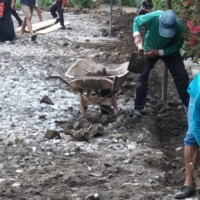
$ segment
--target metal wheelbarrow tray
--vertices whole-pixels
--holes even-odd
[[[71,66],[70,66],[65,75],[70,86],[75,90],[79,92],[80,96],[80,100],[81,114],[85,115],[86,112],[89,105],[107,105],[112,106],[114,110],[114,114],[116,115],[118,114],[117,103],[116,90],[121,87],[125,79],[128,72],[127,68],[128,66],[128,62],[122,64],[115,67],[115,68],[107,66],[105,68],[104,66],[89,60],[80,59]]]

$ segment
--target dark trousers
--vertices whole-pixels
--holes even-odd
[[[147,95],[148,79],[151,70],[154,66],[154,64],[159,60],[157,59],[162,59],[166,65],[166,66],[169,70],[173,78],[176,87],[180,98],[185,106],[188,107],[189,100],[189,96],[187,92],[187,90],[189,83],[189,78],[184,65],[183,61],[179,52],[176,52],[178,53],[168,56],[159,57],[151,58],[147,58],[146,61],[145,66],[142,72],[139,76],[136,89],[136,95],[134,104],[134,108],[139,110],[144,108],[146,104]]]
[[[15,17],[19,24],[22,22],[22,21],[15,9],[11,9],[11,14]]]
[[[63,13],[62,4],[62,0],[57,1],[56,3],[51,6],[50,10],[51,14],[53,17],[54,18],[58,17],[59,14],[59,19],[61,26],[64,26],[64,20]],[[58,11],[58,15],[57,15],[56,11]]]

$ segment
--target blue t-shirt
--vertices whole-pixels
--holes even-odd
[[[31,7],[35,7],[36,1],[37,0],[20,0],[20,4],[22,5],[26,5]]]
[[[192,117],[192,125],[193,133],[197,142],[200,148],[200,73],[198,73],[193,79],[190,84],[187,90],[191,98],[194,98],[194,103]]]

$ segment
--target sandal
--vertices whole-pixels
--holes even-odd
[[[196,192],[196,190],[194,186],[182,186],[179,191],[175,194],[175,199],[183,199],[191,196],[195,194]]]

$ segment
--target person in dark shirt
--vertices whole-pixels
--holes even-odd
[[[53,18],[57,18],[58,16],[59,14],[59,19],[58,17],[57,22],[60,21],[61,29],[63,30],[67,29],[66,28],[64,24],[64,15],[63,17],[64,8],[66,4],[66,0],[56,0],[56,2],[51,6],[50,11],[53,17]],[[58,11],[58,15],[57,15],[56,11]]]
[[[142,1],[142,3],[140,3],[138,7],[136,13],[137,11],[137,15],[140,15],[148,13],[152,11],[153,5],[152,0],[144,0],[146,1]]]
[[[22,28],[20,34],[21,37],[24,34],[26,26],[27,26],[29,31],[31,35],[31,40],[34,41],[36,40],[37,35],[33,33],[31,21],[33,13],[34,7],[35,9],[36,1],[34,0],[20,0],[22,12],[24,13],[24,19],[22,24]]]
[[[11,9],[12,11],[11,5],[11,3],[13,7],[14,5],[14,0],[0,0],[0,4],[3,5],[4,5],[4,9],[3,16],[0,17],[0,42],[10,41],[14,41],[16,37],[15,33],[14,28],[13,22],[11,16]]]

